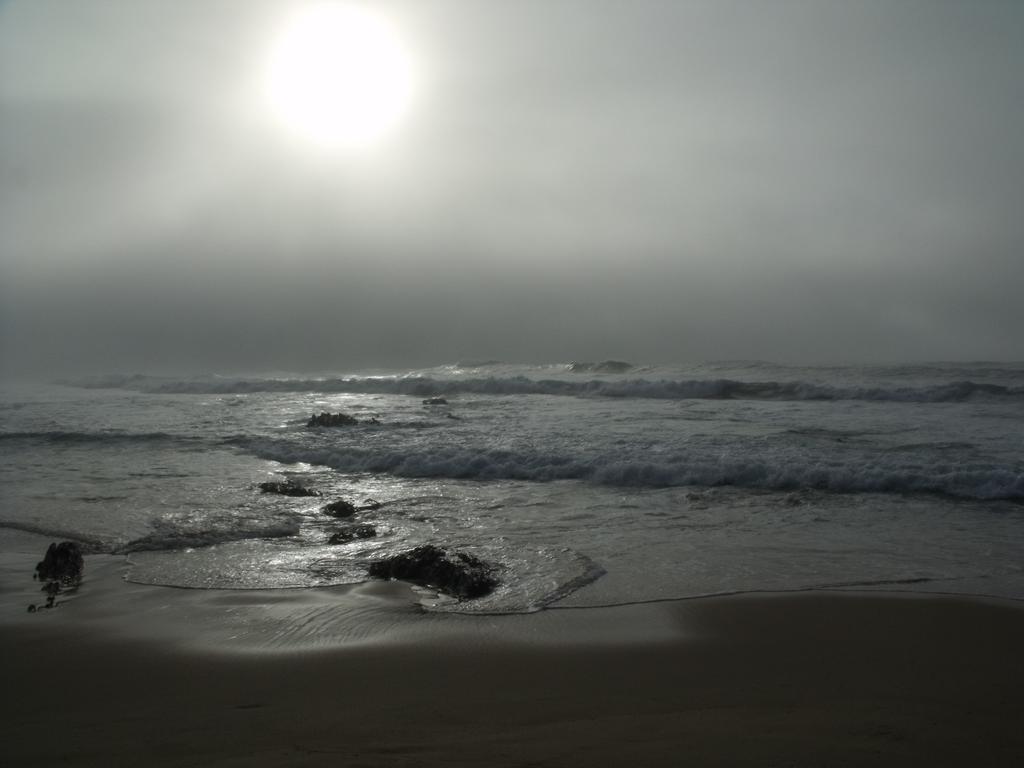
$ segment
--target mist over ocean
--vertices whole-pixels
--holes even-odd
[[[328,375],[167,376],[117,375],[73,379],[42,387],[5,389],[0,407],[0,440],[6,460],[0,469],[0,541],[26,532],[81,541],[89,551],[124,554],[130,580],[176,586],[230,588],[315,586],[365,581],[368,561],[428,542],[467,551],[498,566],[502,587],[484,599],[460,603],[425,594],[424,603],[441,610],[530,611],[549,605],[599,605],[737,591],[843,588],[975,593],[1024,598],[1024,364],[1002,363],[803,367],[747,362],[682,365],[570,364],[522,365],[483,360],[402,371],[343,371]],[[258,483],[285,478],[319,491],[320,498],[259,494]],[[329,545],[331,535],[352,522],[375,526],[377,536]],[[309,416],[325,411],[352,415],[359,423],[341,427],[307,427]],[[322,513],[322,506],[342,498],[367,508],[345,522]]]

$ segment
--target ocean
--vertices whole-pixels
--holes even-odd
[[[527,365],[481,360],[406,371],[347,371],[308,375],[183,376],[109,375],[37,385],[5,385],[0,403],[0,550],[24,534],[79,541],[87,551],[123,557],[129,581],[179,587],[229,589],[312,587],[363,582],[370,561],[426,543],[464,551],[495,565],[501,586],[488,597],[461,602],[421,589],[422,604],[431,611],[499,613],[620,604],[735,592],[821,589],[898,590],[1024,597],[1024,364],[996,363],[805,367],[756,362],[656,365],[614,363]],[[375,528],[377,536],[331,545],[330,536],[353,523],[324,514],[323,505],[343,498],[363,508],[353,520]],[[321,493],[318,498],[261,494],[259,483],[287,478]],[[325,412],[351,414],[354,426],[308,427],[310,415]]]

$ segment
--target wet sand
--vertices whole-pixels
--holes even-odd
[[[521,617],[440,617],[421,614],[402,589],[380,585],[356,594],[305,590],[280,599],[253,593],[207,594],[124,585],[116,603],[150,607],[132,620],[101,618],[109,599],[94,591],[42,616],[27,616],[0,626],[2,763],[10,766],[97,765],[218,766],[1009,766],[1024,762],[1024,607],[1016,603],[966,598],[826,593],[724,597],[615,608],[552,611]],[[360,635],[352,621],[330,634],[327,622],[300,618],[340,613],[330,602],[367,605],[362,619],[375,629]],[[291,622],[305,643],[265,630],[274,623]]]

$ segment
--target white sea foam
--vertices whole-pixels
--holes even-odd
[[[280,440],[244,440],[238,442],[259,457],[289,464],[302,463],[323,466],[347,473],[386,473],[402,477],[531,481],[580,480],[597,484],[628,487],[731,486],[772,490],[812,489],[846,493],[938,493],[956,497],[979,499],[1024,499],[1024,473],[1013,469],[953,464],[938,459],[926,463],[918,454],[907,460],[899,454],[841,462],[821,461],[815,452],[803,456],[678,454],[655,461],[638,455],[609,454],[583,455],[532,453],[490,449],[474,450],[433,446],[427,451],[381,451],[357,447],[339,448],[313,448]]]

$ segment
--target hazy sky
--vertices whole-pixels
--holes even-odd
[[[362,4],[389,26],[407,56],[411,98],[400,119],[366,146],[326,146],[296,134],[266,97],[268,59],[304,3],[202,0],[87,2],[13,0],[0,3],[0,361],[7,372],[325,369],[441,363],[469,357],[535,361],[615,358],[644,361],[756,358],[786,361],[1024,358],[1024,2],[971,0],[617,2],[430,0]]]

